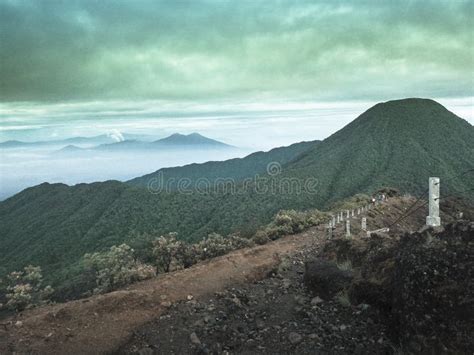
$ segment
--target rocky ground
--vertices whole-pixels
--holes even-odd
[[[161,354],[437,354],[472,354],[474,327],[474,223],[467,220],[456,221],[439,228],[423,228],[415,232],[407,232],[423,219],[425,212],[420,210],[417,215],[410,216],[411,221],[402,221],[407,225],[394,228],[396,233],[366,233],[356,229],[352,238],[345,238],[340,226],[331,240],[320,234],[313,246],[284,259],[265,279],[197,300],[191,295],[184,301],[174,304],[159,318],[137,329],[133,337],[118,353]],[[369,212],[369,223],[375,227],[386,224],[400,214],[399,205],[392,203]]]
[[[120,350],[119,353],[162,354],[252,354],[258,353],[273,354],[342,354],[393,353],[393,347],[387,336],[387,327],[381,320],[382,316],[377,309],[366,304],[351,305],[345,294],[341,294],[332,299],[324,300],[307,289],[304,284],[305,262],[314,258],[317,253],[315,249],[309,249],[283,261],[266,279],[239,288],[217,293],[212,297],[198,302],[190,295],[188,300],[175,304],[160,318],[136,331],[133,341]]]

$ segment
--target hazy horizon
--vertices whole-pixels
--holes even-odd
[[[3,118],[0,127],[0,142],[11,140],[18,140],[27,142],[57,140],[75,137],[92,137],[97,135],[122,133],[145,135],[158,139],[177,133],[187,134],[196,132],[228,144],[251,150],[266,150],[303,141],[324,139],[343,127],[378,102],[359,101],[345,102],[322,102],[318,103],[306,102],[231,102],[209,103],[154,101],[127,102],[123,101],[99,101],[92,103],[64,103],[60,104],[48,103],[0,103],[0,112]],[[434,99],[463,119],[474,125],[474,96],[460,99]]]

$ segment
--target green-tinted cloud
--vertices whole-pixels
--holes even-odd
[[[188,99],[263,95],[322,99],[381,98],[412,96],[451,97],[473,95],[474,51],[473,20],[474,6],[472,1],[278,1],[199,1],[195,0],[181,1],[24,1],[0,0],[0,78],[1,82],[0,99],[4,101],[47,101],[100,99],[171,98]]]

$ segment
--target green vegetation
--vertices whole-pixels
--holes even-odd
[[[156,237],[177,231],[176,241],[171,242],[170,251],[179,255],[181,247],[172,245],[178,241],[197,244],[213,232],[222,235],[236,234],[260,244],[288,233],[294,233],[327,218],[310,210],[355,206],[369,196],[359,196],[341,206],[336,202],[355,194],[370,193],[384,186],[392,186],[403,192],[416,193],[425,190],[429,176],[440,176],[442,185],[441,192],[445,195],[474,188],[472,175],[457,176],[462,172],[474,168],[474,128],[432,100],[409,99],[378,104],[363,114],[350,124],[321,143],[308,143],[304,150],[302,145],[290,147],[221,163],[215,162],[173,169],[164,169],[170,178],[176,172],[176,178],[188,177],[192,180],[200,176],[212,180],[221,177],[231,177],[238,180],[255,173],[263,175],[268,163],[281,157],[282,173],[276,176],[267,176],[266,186],[280,186],[289,179],[301,187],[310,178],[318,181],[316,191],[277,190],[257,190],[255,184],[239,185],[234,193],[223,191],[196,192],[185,194],[171,191],[152,194],[145,187],[149,177],[133,180],[128,184],[112,181],[68,187],[62,184],[43,184],[28,189],[0,203],[1,244],[0,263],[6,272],[20,269],[29,264],[41,266],[47,280],[65,297],[72,297],[90,286],[90,281],[81,276],[84,270],[82,256],[87,253],[104,252],[114,245],[128,244],[135,250],[136,256],[141,262],[151,264],[156,257],[149,246]],[[280,214],[272,221],[273,216],[283,209],[292,211]],[[466,195],[474,196],[472,191]]]
[[[0,303],[0,308],[5,307],[17,311],[21,311],[47,302],[54,290],[50,286],[42,287],[43,279],[41,268],[30,265],[19,271],[11,272],[7,277],[7,283],[5,288],[6,292],[5,297],[7,301],[4,307]]]
[[[156,275],[155,267],[142,263],[135,258],[133,249],[124,243],[118,246],[112,246],[108,252],[99,252],[84,255],[84,260],[85,270],[93,272],[97,286],[94,290],[94,293],[102,293],[110,291],[126,285],[135,281],[144,280],[152,277]]]

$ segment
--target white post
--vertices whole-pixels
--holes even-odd
[[[360,206],[357,210],[357,215],[360,215],[361,211]]]
[[[333,214],[332,219],[332,226],[335,227],[336,225],[336,218]]]
[[[429,177],[429,216],[426,217],[426,225],[435,227],[441,225],[439,214],[439,208],[440,186],[440,179],[437,177]]]
[[[348,210],[346,210],[346,215],[349,220],[350,217],[350,211]]]
[[[340,221],[340,217],[339,213],[337,213],[336,218],[336,222],[338,225]]]
[[[351,210],[351,216],[354,217],[355,215],[355,214],[354,210]]]
[[[331,220],[328,225],[328,238],[331,239],[332,237],[332,225]]]
[[[350,229],[350,219],[347,219],[346,222],[346,237],[350,237],[351,236]]]
[[[361,229],[364,231],[368,230],[367,229],[367,220],[364,216],[361,220]]]

